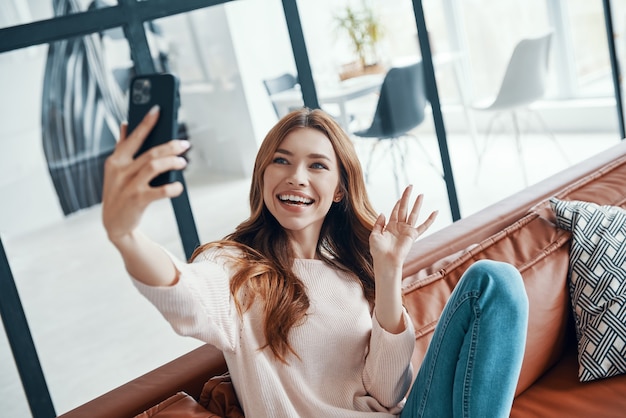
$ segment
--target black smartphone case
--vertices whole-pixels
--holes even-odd
[[[158,104],[160,108],[159,118],[156,124],[136,154],[135,158],[151,148],[176,138],[178,127],[179,92],[178,88],[179,84],[177,77],[171,74],[165,73],[161,74],[151,74],[135,76],[131,81],[129,95],[128,134],[133,131],[153,106]],[[150,186],[158,186],[175,181],[176,177],[172,170],[161,174],[151,180]]]

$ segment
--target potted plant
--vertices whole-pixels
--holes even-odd
[[[343,70],[340,75],[341,79],[344,79],[367,73],[372,73],[385,71],[379,63],[379,55],[378,46],[384,34],[382,24],[378,17],[370,5],[363,1],[361,9],[356,9],[352,5],[348,4],[338,13],[334,15],[334,20],[336,24],[336,32],[347,36],[351,43],[353,51],[357,57],[357,61],[345,65]]]

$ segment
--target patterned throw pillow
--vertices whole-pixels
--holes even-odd
[[[578,344],[579,381],[584,382],[626,373],[626,210],[616,206],[600,206],[594,203],[578,201],[563,201],[552,197],[550,202],[556,216],[558,226],[573,233],[570,251],[569,287],[575,319]]]

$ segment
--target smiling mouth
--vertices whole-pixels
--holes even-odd
[[[282,202],[290,205],[301,206],[306,206],[310,205],[315,201],[313,200],[305,197],[293,195],[277,195],[278,199]]]

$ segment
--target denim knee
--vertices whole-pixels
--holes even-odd
[[[519,271],[511,264],[504,262],[483,259],[475,262],[468,268],[465,274],[475,277],[480,278],[486,291],[489,293],[497,294],[499,300],[504,304],[511,307],[518,307],[521,312],[527,314],[528,308],[528,299],[523,280]]]

